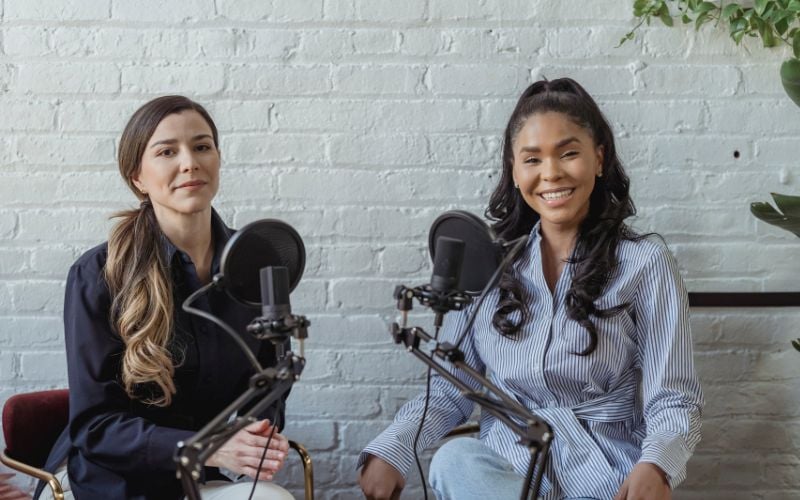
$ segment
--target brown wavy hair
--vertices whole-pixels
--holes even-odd
[[[188,110],[196,111],[205,119],[212,131],[214,144],[218,147],[218,133],[212,118],[202,106],[183,96],[163,96],[150,101],[138,109],[129,120],[121,136],[118,151],[119,172],[128,186],[141,203],[139,209],[120,211],[111,217],[120,219],[111,231],[108,242],[108,256],[104,272],[111,296],[111,321],[125,345],[121,371],[123,385],[129,397],[155,406],[170,406],[176,387],[173,379],[176,363],[169,349],[173,326],[173,316],[175,303],[170,269],[163,248],[164,238],[148,196],[137,189],[133,182],[140,170],[142,160],[147,144],[161,121],[169,115]]]

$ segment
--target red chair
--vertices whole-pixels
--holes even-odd
[[[15,395],[8,399],[3,407],[2,422],[6,448],[0,454],[0,461],[7,466],[22,473],[47,482],[56,500],[63,500],[64,496],[62,486],[53,474],[42,469],[52,446],[68,422],[68,390],[62,389],[28,393]]]
[[[0,462],[17,471],[47,482],[52,491],[55,500],[64,500],[63,487],[53,474],[42,469],[53,445],[60,434],[68,423],[69,397],[68,389],[26,393],[15,395],[7,400],[3,409],[2,422],[6,448],[0,455]],[[290,440],[289,445],[301,456],[304,474],[305,500],[314,500],[313,475],[313,467],[311,458],[303,445]]]

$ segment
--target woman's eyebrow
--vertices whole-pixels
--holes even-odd
[[[556,143],[555,148],[557,149],[562,147],[572,142],[580,143],[580,141],[577,137],[571,136]],[[536,146],[528,146],[521,148],[520,152],[532,152],[536,153],[541,152],[540,147]]]
[[[169,144],[174,144],[178,142],[178,140],[174,138],[169,138],[171,139],[166,139],[158,141],[152,144],[150,148],[160,145]],[[190,141],[195,141],[207,138],[212,139],[212,136],[208,134],[199,134],[192,137]]]

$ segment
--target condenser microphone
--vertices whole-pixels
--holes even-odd
[[[464,255],[465,245],[464,240],[443,236],[437,238],[433,271],[431,279],[431,288],[437,292],[446,293],[457,288],[460,278]]]
[[[433,295],[430,305],[431,309],[436,313],[434,325],[438,327],[442,325],[444,314],[451,310],[449,295],[457,290],[464,258],[465,244],[462,240],[441,235],[436,241],[433,271],[430,284]]]
[[[285,318],[291,314],[290,293],[290,281],[288,268],[284,266],[269,266],[261,269],[260,273],[262,316],[265,321],[277,321]]]

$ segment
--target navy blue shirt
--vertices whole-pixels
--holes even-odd
[[[189,257],[164,237],[162,247],[170,266],[174,292],[174,328],[170,349],[176,361],[174,379],[177,391],[168,407],[149,406],[128,396],[121,382],[121,361],[125,346],[110,321],[111,297],[103,275],[107,254],[107,243],[95,247],[80,257],[71,268],[67,279],[64,316],[70,399],[69,424],[51,452],[46,468],[53,470],[67,459],[71,487],[76,499],[172,499],[184,497],[173,458],[177,443],[190,437],[247,389],[253,368],[234,341],[216,325],[184,312],[180,306],[186,297],[201,286],[194,266]],[[245,332],[245,327],[261,311],[240,305],[220,290],[213,289],[195,302],[194,306],[214,314],[240,334],[265,368],[278,362],[273,346],[268,342],[259,342]],[[215,250],[212,265],[212,275],[217,273],[223,247],[233,233],[214,212],[211,218]],[[219,478],[218,471],[206,467],[206,477]],[[274,419],[274,407],[267,410],[263,416]]]

